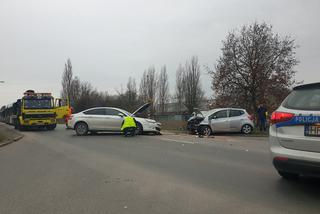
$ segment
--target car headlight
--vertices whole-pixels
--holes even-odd
[[[151,119],[145,119],[147,122],[152,123],[156,123],[156,121]]]

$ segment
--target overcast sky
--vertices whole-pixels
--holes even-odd
[[[300,47],[296,52],[301,64],[295,68],[298,72],[297,79],[306,83],[319,81],[320,39],[320,1],[316,0],[202,0],[98,0],[50,0],[0,0],[0,80],[5,81],[0,87],[0,106],[14,102],[26,89],[33,89],[40,92],[53,92],[54,96],[59,96],[61,87],[60,83],[65,61],[70,57],[74,70],[74,74],[82,80],[88,81],[99,90],[113,92],[125,85],[129,76],[136,78],[138,84],[144,69],[153,64],[158,72],[164,63],[168,70],[172,92],[175,78],[175,71],[179,63],[183,63],[193,55],[197,55],[202,66],[207,65],[213,66],[220,54],[221,42],[226,36],[228,31],[256,21],[260,22],[264,21],[274,26],[274,31],[282,35],[291,35]],[[210,87],[210,78],[202,68],[202,83],[208,97],[212,94]]]

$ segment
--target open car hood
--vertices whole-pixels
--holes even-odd
[[[194,111],[195,114],[196,112],[196,116],[199,117],[204,117],[204,115],[205,111],[201,111],[197,108],[195,108]]]
[[[150,107],[151,103],[147,103],[143,105],[137,109],[137,110],[132,113],[132,115],[136,116],[134,115],[139,114],[141,113]]]

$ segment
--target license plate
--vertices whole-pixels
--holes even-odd
[[[319,136],[320,138],[320,126],[318,125],[305,125],[304,134],[306,136]]]

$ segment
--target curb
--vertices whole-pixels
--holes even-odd
[[[14,142],[18,141],[23,138],[23,136],[19,136],[14,138],[13,139],[3,143],[0,143],[0,147],[2,147],[10,144]]]

